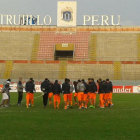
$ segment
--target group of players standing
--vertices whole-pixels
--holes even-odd
[[[98,92],[99,96],[99,106],[100,108],[109,107],[113,105],[112,102],[112,97],[113,87],[112,82],[108,79],[104,80],[100,79],[96,81],[98,82],[96,84],[93,78],[89,78],[87,82],[84,79],[72,82],[71,83],[70,79],[65,78],[64,83],[61,85],[56,79],[54,83],[51,83],[46,77],[45,79],[41,84],[41,90],[43,93],[43,103],[44,107],[46,107],[48,102],[48,97],[49,99],[49,105],[52,104],[52,99],[53,97],[54,107],[55,109],[60,107],[61,98],[60,94],[62,93],[63,95],[64,105],[64,109],[72,108],[73,104],[78,105],[80,110],[82,108],[83,108],[87,109],[88,107],[93,108],[95,108],[96,104],[96,95]],[[27,81],[25,85],[26,97],[26,107],[29,108],[29,105],[33,106],[34,104],[34,98],[35,86],[33,78],[30,78],[29,81]],[[21,80],[20,79],[17,85],[18,97],[18,105],[20,105],[22,100],[23,95],[23,91],[24,87]],[[9,86],[10,84],[8,80],[7,82],[3,88],[3,99],[6,99],[8,103],[10,99],[9,89],[10,90]],[[74,104],[73,101],[73,96],[74,98]],[[5,95],[7,94],[8,96]]]
[[[74,97],[75,105],[76,103],[79,107],[79,109],[83,108],[87,109],[88,107],[93,108],[95,108],[96,102],[96,93],[100,94],[99,95],[99,104],[100,108],[109,107],[113,105],[112,102],[112,92],[113,88],[112,83],[109,79],[103,80],[101,79],[97,80],[97,83],[95,83],[93,78],[89,78],[87,83],[84,79],[82,80],[74,81],[73,84],[70,80],[70,79],[65,78],[65,80],[63,84],[61,85],[56,79],[55,82],[53,84],[46,78],[41,84],[41,90],[44,94],[43,95],[43,104],[45,108],[47,105],[48,99],[49,97],[49,104],[51,104],[51,98],[54,97],[54,107],[55,109],[60,107],[61,95],[60,97],[61,92],[63,95],[64,105],[64,109],[68,109],[70,106],[70,109],[73,105],[73,94],[74,92]],[[31,99],[31,103],[33,106],[33,96],[34,86],[33,79],[30,78],[30,79],[26,84],[25,88],[26,92],[26,103],[27,109],[29,106],[29,102]]]

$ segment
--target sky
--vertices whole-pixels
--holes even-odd
[[[72,1],[77,1],[77,23],[78,25],[82,25],[83,23],[83,15],[120,15],[121,17],[121,25],[135,26],[139,26],[140,24],[140,7],[139,9],[140,4],[140,0],[74,0]],[[52,18],[52,24],[55,25],[56,25],[57,18],[56,20],[57,14],[57,2],[62,0],[60,0],[0,0],[0,14],[4,14],[19,15],[24,14],[39,15],[42,17],[44,17],[46,15],[50,15]],[[64,1],[71,1],[69,0],[63,0]]]

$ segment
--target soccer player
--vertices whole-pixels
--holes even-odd
[[[53,89],[53,84],[54,83],[50,82],[50,89],[48,97],[49,99],[49,107],[52,103],[53,94],[52,87]]]
[[[7,94],[9,98],[8,101],[8,105],[10,105],[10,92],[11,88],[10,87],[11,79],[7,79],[7,80],[3,85],[4,88],[6,84],[7,86]],[[7,83],[8,83],[8,84],[7,85]]]
[[[100,103],[99,104],[100,108],[104,108],[104,102],[105,104],[104,99],[105,90],[104,92],[105,87],[105,83],[101,80],[103,79],[99,79],[98,82],[99,88],[98,92],[99,96],[99,101]]]
[[[41,84],[41,90],[44,94],[43,97],[43,101],[44,109],[47,105],[48,101],[48,96],[50,92],[51,85],[49,80],[46,78],[45,79]]]
[[[1,93],[2,91],[2,101],[0,105],[0,106],[7,107],[8,107],[9,103],[8,105],[9,99],[9,95],[8,97],[9,90],[9,86],[10,82],[8,81],[7,81],[2,89]]]
[[[112,106],[112,83],[108,80],[110,79],[106,79],[105,84],[105,97],[104,98],[105,102],[105,106],[108,107]]]
[[[54,108],[57,109],[55,108],[59,109],[60,101],[61,97],[60,99],[60,94],[62,91],[60,84],[59,85],[58,80],[55,80],[55,84],[54,82],[52,89],[54,96]],[[56,106],[56,104],[57,104],[57,105]]]
[[[62,85],[62,91],[64,99],[64,103],[65,105],[64,109],[67,109],[67,105],[69,101],[70,87],[69,79],[65,78],[65,81]]]
[[[84,103],[84,92],[86,88],[84,84],[81,80],[78,80],[77,88],[78,92],[78,99],[79,105],[79,109],[84,108],[84,105],[83,107]]]
[[[17,84],[18,97],[18,101],[17,105],[20,106],[21,104],[21,103],[23,96],[23,88],[22,79],[20,77],[19,80]]]
[[[85,87],[84,94],[84,100],[83,98],[84,102],[84,108],[87,109],[88,99],[89,86],[88,85],[83,78],[82,81]]]
[[[30,101],[31,102],[31,106],[34,106],[34,98],[35,86],[33,78],[30,78],[28,82],[27,81],[25,86],[26,96],[26,106],[28,109],[29,106]]]
[[[97,87],[95,83],[93,78],[91,78],[89,82],[89,94],[90,104],[90,108],[95,108],[96,102],[96,97]]]

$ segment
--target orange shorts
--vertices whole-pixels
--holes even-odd
[[[51,91],[48,96],[48,98],[52,98],[53,97],[53,93]]]
[[[56,94],[54,96],[54,102],[59,102],[60,104],[60,95]]]
[[[78,93],[76,93],[75,92],[74,97],[77,97],[78,95]]]
[[[72,94],[71,92],[68,96],[70,102],[71,101],[72,101],[73,92]]]
[[[87,101],[88,99],[88,94],[84,94],[84,101]]]
[[[109,93],[109,99],[112,100],[112,93]]]
[[[96,93],[88,93],[89,97],[89,99],[96,99]]]
[[[32,93],[27,93],[26,95],[26,99],[31,100],[35,99],[34,98],[34,94]]]
[[[90,98],[90,92],[88,92],[88,98]]]
[[[78,95],[78,101],[83,101],[84,99],[84,92],[79,92]]]
[[[64,99],[64,102],[67,102],[69,98],[69,94],[65,94],[63,95]]]
[[[29,106],[29,102],[31,101],[32,106],[34,103],[34,94],[32,93],[26,93],[26,105]]]
[[[108,100],[110,95],[110,93],[105,93],[104,96],[104,100]]]
[[[104,100],[105,94],[101,93],[99,94],[100,106],[100,107],[104,107],[104,102],[105,104]]]

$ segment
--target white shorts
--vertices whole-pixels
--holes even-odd
[[[9,99],[9,97],[6,93],[2,93],[2,99],[4,100]]]

